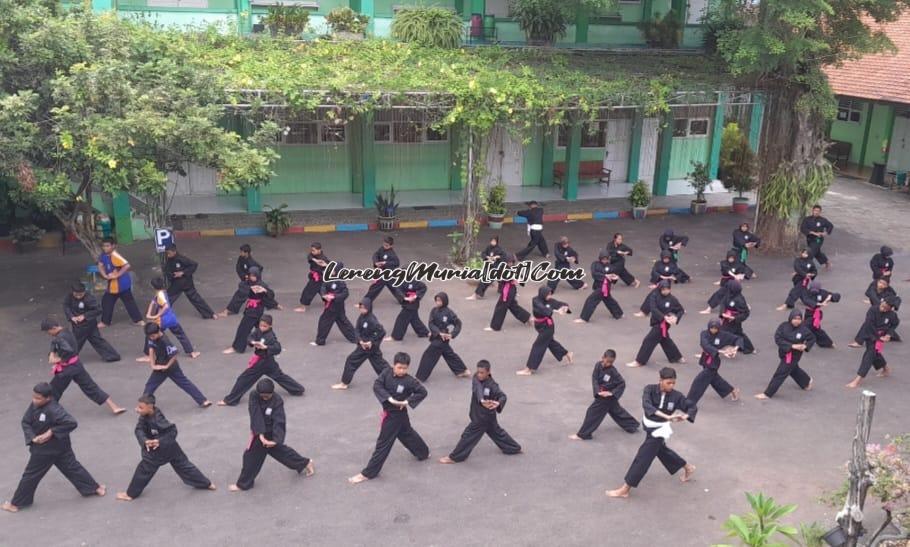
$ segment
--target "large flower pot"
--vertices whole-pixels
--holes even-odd
[[[744,197],[742,198],[734,196],[732,206],[734,213],[744,214],[748,212],[749,206],[749,199]]]
[[[495,230],[499,230],[502,229],[505,214],[493,214],[491,213],[487,215],[487,222],[489,227]]]
[[[633,215],[633,219],[640,220],[645,219],[647,214],[648,206],[644,207],[633,207],[632,209]]]
[[[701,215],[706,213],[707,209],[707,201],[699,202],[693,199],[690,203],[690,210],[691,214],[696,215]]]
[[[398,217],[386,217],[378,216],[378,226],[379,230],[388,232],[390,231],[394,231],[398,223]]]
[[[832,529],[826,532],[822,538],[829,546],[838,547],[845,545],[847,540],[845,532],[839,524]]]

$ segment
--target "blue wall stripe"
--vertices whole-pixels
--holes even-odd
[[[691,209],[687,207],[676,207],[674,208],[669,208],[668,213],[674,215],[691,214]]]
[[[369,225],[365,223],[360,223],[358,224],[336,224],[335,227],[336,231],[350,232],[355,231],[369,231]]]
[[[428,221],[428,227],[434,228],[435,227],[455,227],[459,224],[457,219],[435,219]]]
[[[620,218],[620,211],[595,211],[592,216],[594,220],[612,219],[616,219]]]
[[[238,236],[255,236],[266,235],[265,229],[261,227],[252,227],[248,228],[236,228],[234,233]]]

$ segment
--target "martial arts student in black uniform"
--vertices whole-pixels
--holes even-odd
[[[310,247],[310,250],[307,256],[307,260],[309,267],[308,279],[299,299],[300,305],[293,310],[296,312],[301,313],[306,311],[307,307],[311,305],[312,301],[320,292],[323,283],[324,271],[326,267],[331,260],[323,254],[321,242],[313,242]]]
[[[571,313],[568,304],[557,300],[552,296],[552,290],[546,286],[540,286],[538,296],[532,300],[534,327],[538,334],[532,345],[525,368],[515,372],[521,376],[530,376],[537,371],[547,350],[549,350],[559,363],[565,358],[568,364],[572,364],[574,354],[563,347],[555,338],[555,324],[552,316],[554,312],[561,314]]]
[[[623,394],[626,386],[625,380],[614,366],[616,355],[615,350],[607,349],[600,360],[595,365],[592,373],[593,401],[587,409],[583,423],[577,433],[570,435],[568,439],[577,440],[590,440],[608,413],[618,426],[628,433],[634,433],[638,431],[640,425],[622,406],[619,400]]]
[[[558,270],[570,270],[578,268],[579,255],[576,250],[572,248],[568,237],[562,236],[554,247],[554,262],[553,269]],[[567,282],[573,289],[578,290],[586,288],[587,284],[582,280],[567,280]],[[555,292],[560,280],[551,280],[546,284]]]
[[[817,346],[823,348],[836,348],[835,344],[828,334],[822,329],[823,309],[832,303],[836,303],[840,301],[841,295],[837,293],[832,293],[822,288],[821,283],[817,281],[812,281],[808,286],[801,296],[801,301],[805,306],[804,322],[813,333],[815,337]]]
[[[216,490],[215,486],[187,457],[177,441],[178,430],[175,424],[169,422],[157,406],[154,395],[146,394],[138,399],[136,411],[139,416],[135,431],[135,435],[140,447],[141,460],[136,469],[126,491],[117,493],[116,499],[122,501],[131,501],[139,497],[160,468],[169,464],[184,484],[200,490]]]
[[[264,267],[251,256],[251,246],[247,244],[240,245],[240,253],[236,262],[235,267],[239,282],[238,287],[225,309],[217,315],[224,317],[239,313],[242,306],[246,299],[247,290],[246,286],[248,270],[253,267],[258,268],[260,279],[264,272]],[[275,302],[273,307],[278,307],[277,302]]]
[[[779,312],[785,309],[792,309],[800,298],[810,283],[816,276],[818,272],[817,268],[811,257],[809,249],[801,249],[798,256],[794,261],[794,274],[792,278],[792,282],[793,286],[789,292],[784,304],[781,305],[776,308]]]
[[[333,325],[337,325],[339,330],[348,342],[353,343],[357,341],[355,330],[347,316],[345,305],[349,292],[346,283],[339,280],[324,282],[320,290],[320,296],[323,302],[323,311],[318,320],[316,338],[310,345],[317,346],[324,345]],[[338,269],[342,269],[345,265],[341,262],[337,262]]]
[[[519,304],[517,300],[519,283],[515,280],[498,282],[498,297],[494,308],[494,312],[489,326],[484,328],[485,331],[500,331],[508,311],[520,322],[527,325],[530,318],[530,313]],[[513,265],[517,262],[513,255],[506,258],[508,265]]]
[[[440,357],[444,358],[451,371],[458,377],[470,377],[470,373],[461,358],[451,347],[451,341],[459,335],[463,323],[448,306],[449,300],[445,291],[435,294],[434,301],[435,305],[430,314],[428,323],[430,332],[429,343],[421,358],[416,377],[419,381],[424,382],[428,380]]]
[[[143,320],[131,290],[130,263],[116,251],[116,242],[111,238],[105,238],[102,242],[102,253],[99,257],[97,264],[100,276],[108,281],[106,291],[102,298],[102,316],[98,326],[103,328],[111,324],[113,315],[114,306],[117,300],[121,300],[132,322],[137,325],[143,325]]]
[[[429,448],[417,432],[411,425],[407,407],[416,408],[427,395],[427,390],[420,382],[408,374],[410,356],[406,353],[400,352],[395,355],[393,367],[387,367],[374,382],[373,390],[383,409],[380,426],[380,431],[373,454],[366,467],[358,474],[347,479],[350,483],[355,484],[369,480],[378,476],[396,440],[400,441],[419,462],[429,458]]]
[[[262,376],[267,376],[276,382],[293,396],[302,396],[305,391],[305,387],[283,371],[278,364],[275,359],[282,351],[282,347],[273,328],[273,319],[271,315],[265,313],[259,320],[258,327],[253,330],[248,339],[248,345],[254,348],[254,354],[249,361],[247,367],[238,377],[229,394],[218,402],[219,406],[233,406],[239,403],[242,398]]]
[[[614,319],[620,319],[623,315],[623,310],[612,294],[613,287],[621,278],[614,270],[615,266],[610,263],[610,255],[605,251],[600,253],[599,260],[592,263],[591,267],[592,283],[592,291],[585,301],[580,317],[573,322],[578,323],[589,322],[599,303],[603,302]]]
[[[429,334],[427,327],[420,318],[419,313],[420,304],[427,290],[426,283],[414,280],[392,290],[402,309],[396,318],[391,335],[385,338],[385,341],[402,341],[409,325],[418,338],[426,338]]]
[[[869,303],[872,308],[877,308],[882,300],[891,297],[894,312],[899,310],[901,301],[887,279],[879,278],[871,283],[865,293]],[[863,347],[863,323],[860,327],[853,341],[848,346],[854,348],[859,348]],[[901,339],[896,330],[892,329],[891,338],[891,342],[900,342]]]
[[[606,250],[610,257],[610,264],[611,268],[622,280],[628,286],[633,286],[636,288],[640,285],[640,281],[630,274],[625,266],[625,257],[633,255],[633,249],[623,243],[623,233],[615,233],[611,242],[607,245]]]
[[[101,314],[101,308],[93,295],[86,291],[85,287],[81,282],[77,282],[72,285],[71,291],[65,298],[63,304],[64,315],[70,322],[72,332],[76,340],[76,352],[80,352],[87,340],[105,362],[115,362],[121,359],[120,355],[101,335],[97,325],[98,320]]]
[[[352,381],[355,373],[364,362],[368,359],[377,376],[390,367],[384,358],[380,347],[386,333],[384,328],[372,312],[372,300],[368,297],[364,297],[357,306],[361,314],[355,321],[355,328],[357,339],[355,348],[347,358],[345,362],[341,382],[333,385],[331,389],[346,390]]]
[[[504,260],[506,256],[506,252],[499,244],[499,236],[493,236],[490,240],[489,244],[484,250],[481,256],[484,262],[490,263],[491,269]],[[487,289],[491,284],[480,281],[474,293],[466,298],[468,300],[474,300],[483,298]]]
[[[732,237],[733,241],[732,246],[737,252],[737,258],[739,262],[746,264],[749,254],[751,250],[759,247],[761,243],[761,239],[750,231],[750,225],[747,223],[741,223],[739,227],[734,231]]]
[[[830,262],[828,258],[821,250],[825,237],[833,231],[833,224],[821,215],[822,206],[815,204],[812,209],[811,215],[803,219],[800,228],[800,232],[805,235],[810,256],[826,267],[826,269],[830,267]]]
[[[532,201],[528,203],[529,208],[524,210],[518,211],[515,215],[525,218],[527,222],[527,232],[530,238],[526,247],[515,254],[519,261],[523,261],[536,247],[544,259],[549,259],[547,245],[543,232],[543,207],[540,206],[537,201]]]
[[[13,513],[17,512],[22,508],[32,505],[36,489],[44,476],[54,466],[73,484],[82,496],[104,496],[106,492],[105,486],[98,484],[76,458],[71,446],[69,434],[77,428],[77,422],[54,398],[54,389],[47,382],[41,382],[33,388],[32,401],[26,410],[21,422],[26,444],[29,448],[30,458],[12,499],[0,505],[0,509]]]
[[[171,342],[156,323],[148,323],[144,328],[147,339],[147,350],[149,358],[149,364],[152,371],[146,383],[143,393],[153,395],[157,389],[165,380],[170,379],[193,399],[199,407],[206,408],[212,404],[201,392],[197,386],[184,374],[177,361],[178,349]]]
[[[803,322],[802,314],[796,310],[791,310],[788,321],[781,323],[776,330],[774,337],[775,344],[778,346],[779,364],[769,384],[764,392],[754,396],[758,399],[767,400],[774,396],[788,376],[793,378],[800,388],[806,391],[811,390],[813,383],[812,378],[798,365],[804,353],[810,351],[815,343],[815,338],[810,329]]]
[[[893,257],[893,250],[887,246],[882,246],[879,253],[875,254],[870,261],[870,268],[872,272],[873,281],[883,278],[890,282],[894,265]]]
[[[394,238],[390,236],[386,236],[383,240],[382,246],[372,255],[372,261],[373,267],[383,270],[394,270],[400,266],[400,261],[394,249]],[[388,281],[378,279],[371,284],[365,296],[373,301],[378,296],[385,286],[394,297],[395,294],[395,287],[392,280]]]
[[[464,462],[482,438],[486,434],[505,455],[513,455],[521,453],[521,447],[498,423],[497,414],[502,412],[508,398],[492,377],[490,363],[486,360],[481,360],[477,363],[476,370],[472,382],[472,395],[469,410],[470,423],[465,429],[457,445],[449,455],[440,459],[439,463],[448,464]]]
[[[198,267],[197,263],[184,255],[178,253],[176,245],[170,243],[165,250],[166,259],[164,267],[164,273],[168,280],[169,284],[167,291],[168,296],[172,304],[178,300],[181,294],[185,293],[191,303],[204,319],[217,319],[218,317],[195,288],[193,277]]]
[[[738,349],[742,349],[744,341],[741,336],[721,329],[721,320],[713,319],[708,322],[707,329],[701,332],[699,341],[702,351],[699,357],[699,364],[703,367],[692,383],[686,398],[694,404],[698,403],[708,387],[712,387],[718,395],[723,399],[730,395],[733,402],[739,400],[740,390],[729,384],[719,373],[719,368],[721,364],[721,356],[734,359]]]
[[[683,274],[679,269],[677,263],[672,260],[672,252],[668,250],[663,250],[660,254],[659,260],[654,263],[650,276],[650,283],[649,287],[651,290],[645,297],[638,311],[633,315],[637,317],[642,317],[651,313],[651,304],[656,295],[660,292],[659,286],[664,281],[671,284],[678,283]]]
[[[679,266],[679,253],[682,248],[688,245],[689,240],[688,236],[675,234],[673,230],[668,228],[663,233],[659,240],[659,243],[661,251],[671,251],[671,261],[677,265],[679,272],[676,279],[676,283],[687,283],[691,278]]]
[[[669,331],[672,326],[677,324],[684,314],[684,309],[677,299],[671,293],[671,285],[669,281],[661,280],[658,286],[658,292],[653,295],[650,301],[650,329],[643,340],[635,360],[625,365],[631,367],[640,367],[646,365],[656,346],[660,345],[670,363],[685,363],[685,360],[674,342],[669,335]]]
[[[749,355],[758,352],[743,329],[743,323],[749,318],[751,310],[743,294],[740,282],[734,279],[727,282],[725,287],[726,297],[722,303],[719,318],[721,322],[723,331],[728,332],[742,338],[742,343],[738,344],[743,354]]]
[[[98,405],[106,404],[115,415],[123,414],[127,409],[118,406],[102,388],[94,381],[81,362],[78,352],[78,345],[73,335],[64,329],[55,318],[45,318],[41,324],[41,329],[53,338],[51,342],[48,362],[53,365],[52,369],[53,377],[49,384],[53,389],[53,397],[58,403],[71,381],[75,382],[86,396]]]
[[[606,492],[607,496],[617,498],[628,498],[632,488],[636,488],[644,477],[656,457],[672,476],[682,468],[683,474],[680,480],[687,483],[696,469],[666,445],[673,432],[671,424],[686,421],[694,423],[697,411],[697,405],[690,401],[680,392],[675,390],[677,372],[673,368],[665,367],[659,373],[660,383],[648,385],[644,388],[642,404],[644,412],[642,423],[646,437],[637,453],[625,477],[624,483],[620,488]]]
[[[270,456],[286,467],[308,477],[315,473],[315,468],[312,460],[303,456],[285,444],[286,428],[286,417],[283,400],[280,395],[274,392],[274,383],[268,379],[261,379],[256,386],[256,393],[249,393],[249,408],[251,435],[249,443],[243,455],[242,469],[236,483],[229,486],[230,491],[248,490],[252,488],[266,458]]]
[[[713,308],[720,306],[727,298],[728,291],[726,287],[726,283],[731,280],[735,280],[741,283],[744,279],[750,279],[756,276],[751,268],[745,264],[741,262],[739,258],[740,252],[735,249],[729,249],[724,260],[720,262],[721,278],[713,284],[720,286],[709,298],[707,307],[699,312],[701,314],[709,314]]]
[[[247,288],[245,296],[246,302],[241,320],[236,330],[232,346],[222,351],[223,354],[242,353],[246,350],[249,335],[258,323],[268,304],[275,302],[274,292],[266,283],[261,280],[259,268],[251,267],[247,274],[247,280],[244,284]]]
[[[892,296],[881,301],[877,308],[871,308],[867,313],[865,322],[862,331],[862,339],[866,348],[861,360],[856,378],[845,386],[849,388],[858,388],[872,367],[878,371],[878,377],[886,377],[890,375],[890,369],[883,353],[884,345],[891,341],[894,330],[899,324],[899,319],[894,309],[896,303]]]

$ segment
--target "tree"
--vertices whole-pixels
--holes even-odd
[[[894,21],[906,7],[910,6],[910,0],[763,0],[754,7],[749,3],[739,4],[739,16],[743,22],[740,29],[733,25],[718,37],[718,50],[733,75],[745,78],[755,87],[764,91],[768,99],[764,116],[763,135],[758,155],[760,159],[758,178],[759,204],[758,230],[763,236],[763,247],[772,250],[790,250],[796,245],[798,221],[810,206],[825,193],[833,177],[833,170],[825,158],[825,122],[834,112],[833,95],[822,68],[870,53],[880,52],[894,47],[886,35],[874,26],[879,23]]]
[[[92,192],[128,192],[144,199],[147,222],[160,225],[167,218],[169,173],[182,173],[192,163],[217,169],[219,187],[229,191],[267,183],[276,154],[272,147],[279,130],[274,123],[264,122],[246,140],[225,128],[224,89],[214,71],[202,67],[193,56],[192,40],[217,40],[216,36],[184,34],[80,10],[62,14],[54,3],[38,0],[0,0],[0,12],[5,13],[0,29],[0,172],[15,179],[14,198],[51,212],[95,257],[99,251],[93,228]]]
[[[722,135],[719,163],[720,168],[719,177],[726,189],[738,192],[738,197],[742,199],[743,193],[752,189],[754,183],[755,163],[755,156],[746,137],[735,122],[731,122],[724,127]]]

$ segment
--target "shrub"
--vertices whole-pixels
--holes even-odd
[[[635,182],[630,193],[629,198],[632,207],[646,207],[650,204],[651,198],[650,191],[645,181],[641,180]]]
[[[755,155],[750,146],[748,139],[739,128],[736,122],[727,124],[723,131],[720,155],[720,179],[727,190],[738,191],[739,197],[743,197],[743,193],[752,189],[755,183]]]
[[[696,196],[695,201],[699,203],[705,202],[705,198],[704,193],[706,188],[711,182],[711,178],[709,174],[707,165],[701,162],[692,162],[693,167],[693,171],[688,174],[687,179],[690,186],[695,190]]]
[[[400,204],[394,200],[396,199],[394,187],[392,185],[388,197],[382,193],[378,194],[375,201],[375,206],[377,210],[378,216],[388,218],[393,218],[397,216],[397,210]]]
[[[358,34],[363,34],[366,30],[370,17],[356,12],[349,7],[340,7],[334,9],[326,15],[325,19],[327,24],[329,25],[334,33],[347,32]]]
[[[506,187],[501,182],[491,187],[490,187],[485,205],[485,209],[488,214],[500,215],[505,214],[506,210],[505,204],[506,196]]]
[[[568,25],[574,16],[570,9],[569,3],[562,0],[513,0],[510,4],[510,10],[513,17],[517,19],[520,27],[525,33],[529,42],[551,45],[558,38],[565,36]]]
[[[670,10],[662,19],[659,13],[656,13],[653,20],[645,21],[638,24],[638,27],[642,34],[646,42],[650,47],[672,49],[678,47],[681,36],[682,24],[676,11]]]
[[[400,41],[430,47],[446,48],[450,49],[459,47],[461,43],[463,30],[463,24],[460,16],[452,10],[439,7],[409,7],[400,10],[394,17],[391,29],[393,38]]]
[[[283,34],[282,35],[296,36],[303,32],[308,26],[310,13],[307,9],[297,6],[287,6],[280,3],[269,7],[266,16],[262,18],[261,23],[267,27],[273,35]]]
[[[266,222],[266,230],[269,235],[276,237],[286,232],[291,225],[291,220],[289,214],[283,210],[289,206],[285,203],[279,206],[273,207],[265,204],[264,208],[268,209],[265,214]]]

